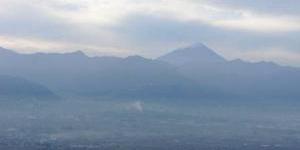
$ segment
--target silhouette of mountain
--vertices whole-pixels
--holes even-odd
[[[21,78],[3,75],[0,75],[0,97],[3,99],[7,98],[10,99],[20,99],[18,100],[25,99],[56,99],[59,98],[50,91],[50,90],[43,86],[39,84]]]
[[[140,56],[131,56],[126,58],[110,57],[89,57],[80,52],[73,52],[75,53],[55,54],[47,54],[43,53],[31,54],[22,54],[14,53],[9,57],[0,55],[0,73],[5,73],[11,75],[18,76],[41,83],[48,87],[56,93],[68,95],[93,96],[103,96],[148,97],[157,97],[161,98],[168,97],[192,97],[207,96],[211,89],[201,86],[186,78],[176,71],[175,67],[163,62],[144,58]]]
[[[196,63],[200,64],[201,63],[210,63],[225,62],[226,60],[222,57],[206,46],[200,43],[196,44],[195,44],[189,47],[178,49],[171,52],[158,58],[158,60],[159,60],[170,63],[170,64],[174,65],[179,66],[191,63]]]
[[[197,81],[203,85],[207,85],[221,89],[227,93],[233,94],[237,96],[252,98],[260,97],[261,98],[291,98],[300,97],[300,69],[296,68],[280,66],[274,63],[268,62],[263,62],[251,63],[243,61],[239,59],[231,61],[226,60],[205,46],[197,44],[199,45],[176,50],[157,59],[168,63],[177,66],[177,71],[191,79]]]
[[[190,47],[178,49],[154,60],[145,58],[140,56],[130,56],[126,58],[112,57],[89,57],[80,51],[62,54],[48,54],[44,53],[28,54],[21,54],[5,49],[0,49],[0,74],[5,74],[20,77],[43,84],[56,93],[61,95],[98,96],[149,98],[225,98],[229,96],[248,98],[281,98],[294,99],[300,97],[300,69],[289,67],[283,67],[270,62],[249,63],[242,60],[235,60],[229,61],[202,44],[197,44]]]

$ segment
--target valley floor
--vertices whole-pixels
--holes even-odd
[[[130,150],[134,149],[147,150],[167,150],[171,149],[190,150],[196,150],[200,149],[207,150],[292,150],[300,149],[300,104],[291,102],[292,103],[275,104],[268,101],[262,102],[237,103],[221,102],[188,101],[188,100],[170,101],[117,100],[80,100],[72,99],[52,102],[45,101],[41,102],[36,101],[0,102],[0,149],[11,150],[18,150],[22,149],[27,150],[43,149],[48,150],[74,150],[98,149],[105,150]]]

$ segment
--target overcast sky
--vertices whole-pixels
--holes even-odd
[[[0,0],[0,46],[13,49],[22,52],[65,52],[82,50],[91,55],[111,55],[124,56],[138,54],[150,58],[154,58],[176,48],[186,46],[194,43],[201,42],[214,49],[228,59],[240,58],[253,61],[273,61],[287,65],[300,66],[300,1],[296,0]]]

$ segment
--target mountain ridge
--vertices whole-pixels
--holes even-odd
[[[23,78],[41,83],[57,93],[64,94],[75,94],[87,96],[109,96],[142,97],[154,97],[158,98],[167,97],[189,97],[200,98],[230,96],[234,95],[244,97],[292,97],[300,97],[299,93],[300,77],[300,69],[289,67],[283,67],[271,62],[261,62],[253,63],[237,59],[232,61],[227,60],[203,44],[197,44],[186,48],[181,48],[166,54],[156,59],[150,59],[136,55],[123,58],[119,57],[91,57],[86,55],[81,51],[62,54],[45,54],[41,53],[29,54],[23,54],[13,53],[8,57],[0,54],[0,74],[6,74]]]
[[[175,50],[176,57],[168,57],[167,59],[163,59],[159,58],[159,60],[164,61],[173,65],[177,66],[177,70],[182,74],[187,77],[200,83],[222,89],[228,93],[234,93],[237,95],[247,97],[283,97],[281,98],[288,97],[300,97],[300,90],[296,90],[300,88],[300,69],[293,67],[284,67],[272,62],[264,62],[264,61],[252,63],[239,59],[231,61],[224,59],[214,59],[214,58],[210,61],[200,61],[194,60],[193,61],[194,57],[187,57],[192,60],[187,61],[184,59],[177,59],[181,57],[186,58],[186,56],[191,55],[190,51],[191,47],[180,49],[181,55],[177,55]],[[202,51],[204,46],[200,45],[201,46],[192,46],[193,51]],[[174,55],[174,51],[164,55],[165,56],[170,56]],[[200,54],[196,55],[197,58],[202,57],[200,52]],[[206,48],[203,50],[210,51],[214,51]],[[215,58],[222,57],[216,54],[212,56],[219,56]],[[183,53],[188,53],[186,54],[182,54]]]
[[[31,81],[18,77],[11,76],[5,75],[0,75],[0,98],[3,99],[19,99],[17,100],[26,99],[49,99],[53,100],[56,99],[60,99],[54,93],[44,86],[38,83]]]
[[[201,95],[202,90],[197,90],[200,88],[205,89],[199,85],[194,83],[177,72],[174,67],[166,63],[138,56],[130,56],[125,58],[113,57],[91,57],[84,55],[79,57],[67,54],[57,54],[53,55],[49,54],[30,54],[32,55],[15,54],[13,57],[4,59],[0,54],[0,72],[22,77],[30,80],[34,80],[45,85],[55,92],[62,94],[71,94],[87,96],[100,96],[155,97],[192,97],[196,95]],[[6,64],[10,64],[8,68]]]

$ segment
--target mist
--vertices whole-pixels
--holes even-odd
[[[246,0],[132,0],[0,0],[0,150],[217,150],[298,150],[300,146],[300,52],[300,1],[290,0]]]

